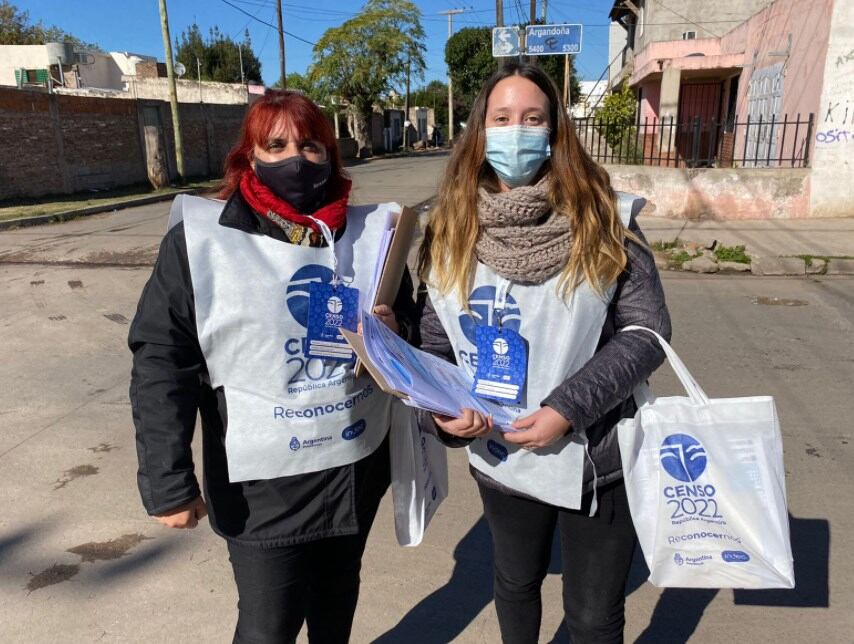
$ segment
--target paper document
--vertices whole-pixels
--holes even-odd
[[[462,368],[411,346],[389,329],[375,316],[362,312],[362,347],[351,341],[351,334],[344,333],[358,354],[363,350],[370,372],[379,372],[378,384],[387,386],[387,391],[401,398],[407,405],[450,417],[459,417],[461,409],[470,408],[493,417],[496,428],[502,431],[516,431],[511,426],[514,418],[507,409],[488,400],[478,398],[471,393],[473,381],[469,373]]]

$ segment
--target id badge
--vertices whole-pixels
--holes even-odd
[[[306,357],[348,361],[353,358],[353,352],[340,331],[341,328],[356,332],[358,324],[359,290],[340,284],[336,285],[314,282],[309,284],[309,309],[307,339],[304,345]]]
[[[489,326],[477,326],[476,335],[478,357],[477,366],[472,392],[477,396],[502,402],[516,404],[520,402],[526,379],[527,369],[527,347],[523,337],[511,329]]]

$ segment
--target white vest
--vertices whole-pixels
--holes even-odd
[[[332,252],[329,247],[317,248],[284,243],[264,235],[251,234],[218,224],[222,203],[194,197],[177,198],[172,210],[171,225],[183,218],[194,297],[198,337],[213,388],[223,387],[227,408],[226,450],[230,482],[265,479],[317,471],[354,462],[372,453],[382,442],[389,427],[390,399],[366,375],[355,379],[352,364],[304,357],[310,282],[331,280]],[[386,213],[400,208],[395,204],[349,207],[345,232],[335,244],[339,276],[363,296],[369,288]]]
[[[566,298],[561,298],[558,289],[560,275],[556,276],[539,285],[510,284],[502,317],[502,325],[512,329],[528,340],[528,365],[525,392],[520,405],[511,409],[520,416],[526,416],[538,410],[541,402],[559,385],[576,372],[593,356],[606,318],[608,307],[616,286],[612,284],[601,297],[584,281]],[[490,435],[474,440],[467,448],[470,465],[506,486],[549,504],[572,509],[580,509],[587,439],[584,433],[573,431],[549,447],[528,451],[503,440],[501,432],[493,431]],[[449,338],[458,361],[474,375],[477,366],[476,325],[495,325],[494,313],[500,289],[507,286],[507,281],[478,261],[468,302],[471,313],[466,312],[456,293],[442,294],[432,287],[427,287],[432,303]],[[632,213],[633,195],[620,195],[620,218],[627,227]]]

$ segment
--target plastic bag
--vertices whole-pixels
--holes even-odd
[[[396,534],[399,545],[416,546],[420,544],[427,527],[439,506],[448,495],[448,473],[446,448],[434,436],[419,429],[415,411],[395,399],[392,404],[392,419],[390,432],[391,484]]]
[[[765,396],[710,400],[666,341],[653,331],[640,327],[627,327],[622,330],[643,330],[655,334],[665,351],[673,369],[689,396],[654,399],[644,385],[634,394],[639,407],[636,417],[619,422],[617,429],[630,510],[643,554],[650,572],[649,582],[661,587],[732,588],[793,588],[794,577],[786,499],[781,435],[773,397]]]

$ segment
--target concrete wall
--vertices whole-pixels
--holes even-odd
[[[654,216],[694,219],[746,219],[801,218],[810,216],[810,169],[681,169],[645,166],[607,165],[613,186],[617,189],[642,196],[650,202],[644,212]]]
[[[665,3],[667,8],[662,3],[651,0],[645,0],[643,12],[645,24],[642,30],[642,35],[636,35],[635,51],[639,51],[651,42],[681,40],[683,31],[695,31],[697,39],[718,37],[752,16],[770,4],[773,0],[716,0],[712,2],[708,0],[684,0]],[[668,7],[674,7],[679,13],[674,13]],[[635,33],[640,34],[641,30],[640,25]]]
[[[0,200],[54,194],[66,194],[89,189],[106,189],[147,182],[146,159],[143,131],[146,124],[160,124],[170,173],[174,178],[176,169],[169,103],[158,101],[140,101],[53,94],[47,92],[0,88]],[[181,115],[186,169],[189,176],[220,176],[225,155],[236,140],[246,107],[242,105],[181,104]]]
[[[179,103],[246,104],[249,100],[249,94],[246,87],[239,83],[227,83],[204,81],[200,85],[197,81],[178,79],[176,85]],[[145,78],[127,77],[128,98],[147,99],[169,101],[169,86],[167,78]]]
[[[831,31],[823,73],[823,88],[821,93],[812,163],[813,169],[811,207],[813,215],[823,217],[854,216],[851,193],[854,183],[854,102],[854,4],[848,0],[836,0],[833,10]]]

